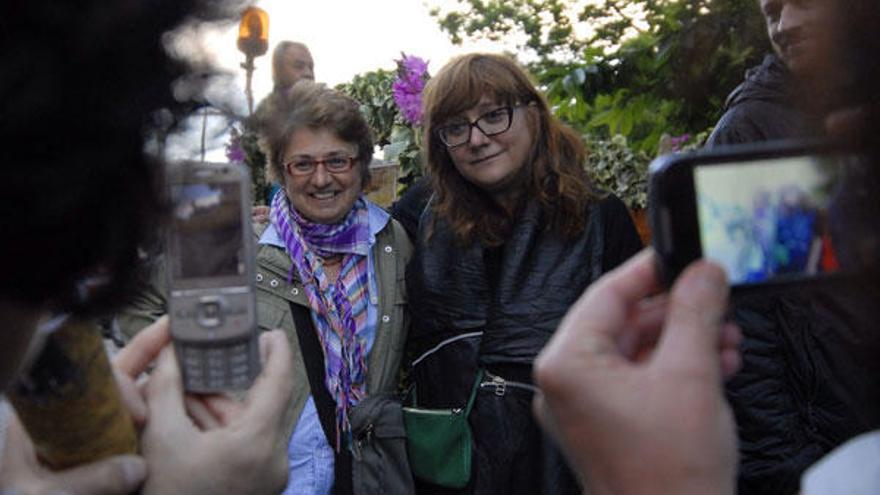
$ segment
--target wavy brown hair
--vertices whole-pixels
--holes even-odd
[[[484,95],[493,98],[497,103],[511,105],[527,103],[536,111],[522,113],[528,116],[528,126],[534,137],[521,184],[523,191],[520,204],[530,200],[537,201],[550,227],[570,238],[580,234],[584,228],[587,205],[601,197],[591,184],[583,168],[587,151],[580,137],[551,114],[548,104],[526,72],[508,57],[491,54],[469,54],[453,59],[428,82],[424,94],[424,139],[427,165],[430,172],[434,192],[433,209],[436,217],[447,221],[458,240],[464,244],[477,240],[488,246],[500,246],[516,219],[496,203],[488,193],[464,178],[457,170],[446,146],[434,130],[476,105]]]

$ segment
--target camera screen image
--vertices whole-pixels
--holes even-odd
[[[171,251],[176,254],[171,262],[175,279],[193,279],[209,277],[223,277],[243,275],[245,270],[243,237],[240,204],[240,187],[237,183],[223,184],[199,184],[172,185],[171,192],[173,204],[172,227],[169,242],[173,243]]]
[[[753,284],[776,280],[792,279],[837,271],[839,266],[830,232],[833,219],[830,208],[838,192],[842,169],[835,160],[827,157],[801,156],[763,160],[747,163],[734,163],[694,167],[694,178],[702,255],[720,264],[725,268],[731,284]]]

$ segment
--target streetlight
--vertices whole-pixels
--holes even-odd
[[[238,49],[246,55],[246,61],[240,65],[246,70],[246,86],[245,91],[248,103],[249,114],[253,114],[252,76],[254,69],[254,59],[265,54],[268,48],[269,15],[263,10],[256,7],[249,7],[242,12],[237,43]]]

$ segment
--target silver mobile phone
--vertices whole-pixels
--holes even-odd
[[[181,162],[168,166],[167,184],[172,213],[166,241],[166,274],[168,289],[171,333],[183,374],[185,390],[195,392],[212,392],[249,387],[260,370],[255,304],[254,275],[254,257],[251,226],[250,175],[244,166],[226,163]]]

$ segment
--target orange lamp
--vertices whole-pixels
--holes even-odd
[[[268,47],[269,15],[263,10],[256,7],[248,7],[242,14],[239,29],[239,34],[237,42],[237,46],[239,50],[249,57],[257,57],[267,53]]]

